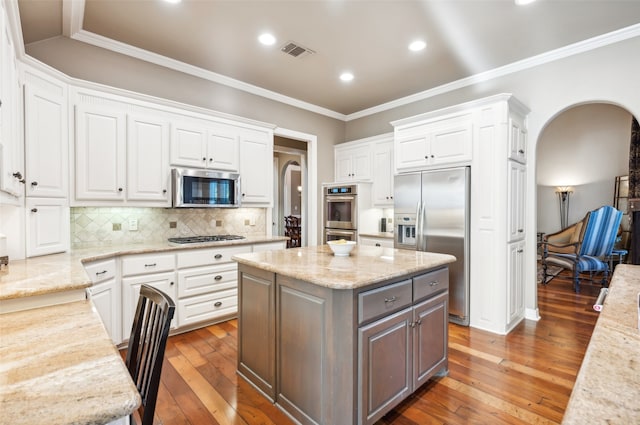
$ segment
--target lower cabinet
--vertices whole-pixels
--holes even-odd
[[[85,264],[85,269],[93,284],[87,290],[88,297],[91,299],[103,322],[106,329],[115,345],[122,343],[121,306],[121,286],[117,276],[116,259],[109,260],[92,262]]]
[[[140,292],[140,286],[144,284],[155,288],[165,292],[174,302],[177,298],[176,287],[176,272],[166,272],[164,273],[158,273],[122,278],[122,286],[123,290],[122,297],[122,324],[123,340],[127,340],[131,330]],[[171,323],[171,329],[177,328],[177,320],[175,315]]]

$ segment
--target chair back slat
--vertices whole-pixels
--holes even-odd
[[[610,206],[604,206],[592,212],[591,211],[580,250],[580,255],[587,255],[597,257],[603,257],[611,254],[622,216],[622,212]]]
[[[171,323],[175,310],[175,305],[172,299],[161,291],[146,285],[142,285],[130,336],[126,358],[126,364],[130,374],[140,394],[142,401],[139,411],[142,419],[142,425],[152,425],[165,349]]]

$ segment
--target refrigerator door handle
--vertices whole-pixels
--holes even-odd
[[[427,225],[427,209],[426,202],[423,202],[421,222],[421,240],[422,242],[420,247],[420,251],[427,251],[427,237],[426,233]]]
[[[416,225],[415,223],[416,231],[416,250],[420,250],[421,244],[421,229],[422,207],[422,202],[419,201],[417,204],[416,211]]]

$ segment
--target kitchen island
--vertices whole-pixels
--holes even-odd
[[[450,255],[377,247],[357,246],[348,257],[335,257],[327,245],[238,255],[232,258],[238,262],[239,305],[238,352],[238,372],[294,420],[302,424],[372,424],[417,389],[435,374],[447,371],[448,265],[456,260]]]

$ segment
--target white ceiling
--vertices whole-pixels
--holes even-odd
[[[446,88],[448,84],[533,65],[540,61],[570,53],[581,46],[579,42],[616,31],[624,37],[640,35],[640,0],[540,0],[527,6],[516,6],[513,0],[440,0],[405,1],[343,0],[235,0],[185,0],[175,5],[160,0],[18,0],[25,45],[56,36],[67,36],[270,97],[280,97],[326,114],[346,117],[361,114],[368,109],[418,93]],[[317,52],[302,58],[294,58],[279,51],[286,41],[293,41]],[[271,48],[259,44],[256,37],[264,31],[271,31],[278,39]],[[429,46],[421,52],[410,52],[406,46],[416,38],[423,38]],[[356,78],[348,84],[337,78],[344,70],[352,71]]]

